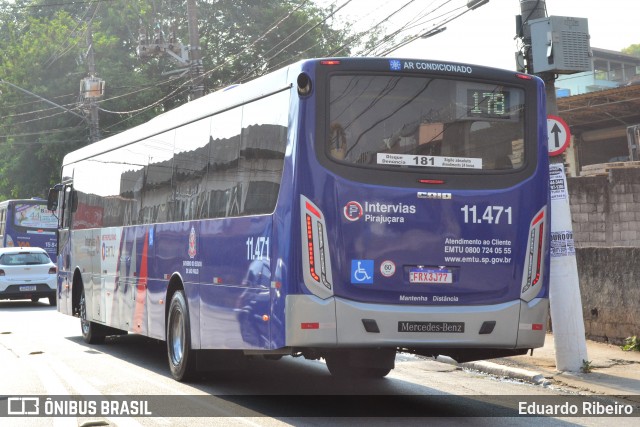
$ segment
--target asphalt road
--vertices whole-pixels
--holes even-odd
[[[37,396],[41,412],[49,396],[62,414],[69,415],[65,396],[83,396],[86,403],[115,405],[120,414],[98,415],[89,412],[92,407],[76,407],[77,415],[61,417],[15,417],[0,419],[0,426],[44,426],[115,425],[119,426],[246,425],[274,426],[291,425],[395,425],[401,416],[404,425],[422,425],[436,421],[438,425],[529,425],[533,422],[540,425],[611,425],[611,418],[577,417],[526,417],[517,409],[520,402],[546,404],[580,405],[567,391],[501,379],[411,355],[398,355],[393,373],[381,380],[348,380],[331,377],[323,362],[288,357],[275,361],[260,358],[244,359],[232,370],[228,360],[211,361],[217,371],[205,374],[199,380],[187,384],[173,381],[168,370],[164,343],[131,334],[107,339],[105,345],[91,346],[82,341],[78,319],[60,313],[43,302],[38,303],[23,301],[0,301],[0,399],[16,405],[23,396]],[[637,419],[615,418],[617,426],[634,425]],[[151,416],[138,416],[136,410],[153,412]]]

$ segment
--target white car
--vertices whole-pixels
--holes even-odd
[[[56,298],[57,267],[51,260],[46,251],[42,248],[30,247],[23,248],[17,247],[0,248],[0,300],[12,300],[29,299],[34,302],[44,297],[48,298],[50,305],[56,306]]]

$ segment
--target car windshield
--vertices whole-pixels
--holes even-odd
[[[10,266],[15,265],[37,265],[46,264],[50,262],[50,258],[46,254],[42,253],[17,253],[13,254],[4,254],[0,256],[0,265]]]

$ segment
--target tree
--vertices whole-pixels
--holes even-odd
[[[140,33],[172,35],[188,45],[188,28],[185,0],[117,0],[85,3],[63,2],[56,0],[0,0],[0,78],[80,114],[84,113],[78,90],[80,80],[87,75],[87,25],[90,20],[97,75],[106,82],[106,95],[99,103],[101,136],[106,137],[141,123],[188,100],[190,81],[182,66],[167,55],[143,61],[136,54]],[[305,57],[349,54],[349,26],[333,29],[331,11],[318,8],[313,1],[265,0],[200,0],[198,4],[200,44],[202,50],[205,85],[207,92],[250,79]],[[90,142],[87,121],[10,88],[0,87],[3,93],[0,97],[0,198],[42,196],[48,187],[59,180],[60,164],[65,154]]]
[[[51,179],[53,171],[59,168],[59,161],[62,153],[70,151],[86,140],[86,129],[79,117],[68,114],[62,109],[54,107],[5,84],[1,89],[3,93],[0,99],[0,195],[4,198],[42,196]],[[65,11],[58,11],[50,16],[48,22],[21,12],[7,18],[3,9],[1,43],[3,47],[0,59],[0,76],[6,81],[60,105],[73,107],[77,93],[78,81],[71,83],[66,76],[71,70],[57,58],[63,47],[72,46],[77,42],[71,33],[76,24]],[[59,46],[55,51],[52,45]]]
[[[623,49],[622,48],[622,53],[623,53],[634,56],[640,57],[640,44],[633,44],[629,46]]]

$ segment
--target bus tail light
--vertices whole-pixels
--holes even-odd
[[[303,277],[306,287],[315,295],[321,298],[327,298],[333,295],[333,285],[327,234],[326,229],[326,225],[322,211],[306,197],[301,196],[301,211],[303,266]]]
[[[547,232],[548,222],[546,212],[546,206],[535,215],[530,225],[527,242],[527,250],[525,256],[523,279],[521,293],[521,299],[528,302],[538,295],[541,288],[541,284],[546,273],[544,262],[544,253],[546,245],[545,233]]]
[[[319,329],[319,323],[317,322],[304,322],[300,324],[301,329]]]
[[[514,75],[518,78],[525,80],[533,80],[533,76],[526,74],[521,73],[517,73]]]

